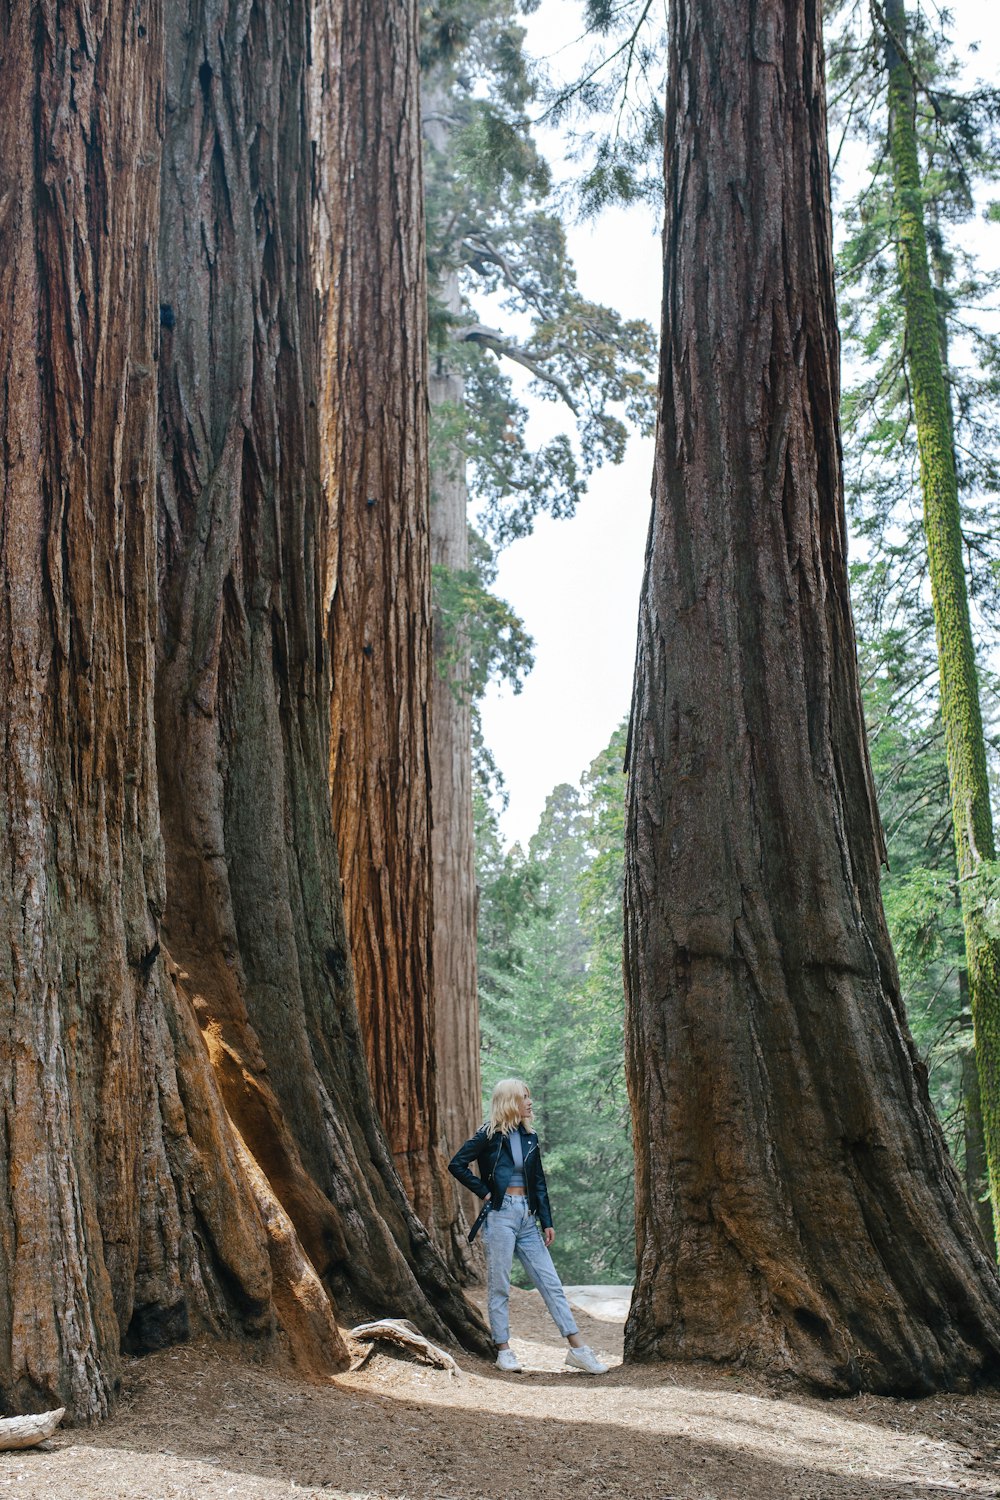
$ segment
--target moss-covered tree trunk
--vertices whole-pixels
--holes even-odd
[[[979,691],[964,565],[952,412],[927,244],[916,130],[914,80],[906,54],[907,25],[904,0],[886,0],[884,11],[888,29],[884,48],[889,77],[890,151],[896,225],[898,275],[905,316],[905,358],[917,432],[926,539],[939,662],[941,711],[945,730],[950,791],[984,1129],[994,1217],[1000,1213],[1000,941],[991,936],[984,921],[977,877],[982,861],[996,858]]]
[[[348,930],[357,984],[358,1008],[376,1103],[402,1178],[423,1223],[457,1271],[462,1259],[453,1230],[454,1185],[441,1150],[437,1103],[431,852],[431,593],[429,507],[427,320],[416,3],[370,4],[365,0],[343,0],[331,9],[319,47],[321,152],[327,176],[327,195],[317,207],[317,274],[323,351],[323,448],[327,469],[330,539],[329,617],[332,658],[331,786]]]
[[[923,1391],[1000,1373],[1000,1284],[945,1146],[906,1023],[880,897],[881,838],[865,740],[848,585],[838,412],[838,365],[823,68],[821,0],[761,0],[755,7],[677,0],[671,6],[666,122],[665,285],[654,497],[642,594],[630,740],[625,892],[628,1077],[635,1122],[638,1277],[625,1339],[628,1357],[741,1361],[794,1375],[823,1390]]]
[[[970,1025],[959,1033],[960,1082],[964,1156],[964,1177],[966,1190],[973,1208],[985,1244],[992,1254],[996,1252],[995,1229],[992,1212],[978,1073],[973,1032]]]

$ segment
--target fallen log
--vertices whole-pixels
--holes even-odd
[[[33,1447],[51,1437],[65,1414],[65,1408],[59,1408],[42,1413],[25,1415],[6,1419],[0,1419],[0,1451],[18,1450]]]
[[[370,1341],[370,1346],[359,1359],[352,1364],[352,1370],[360,1369],[372,1354],[375,1341],[382,1339],[397,1343],[412,1350],[455,1377],[460,1373],[458,1365],[452,1356],[428,1340],[408,1319],[382,1319],[359,1325],[350,1331],[350,1338],[360,1341]]]

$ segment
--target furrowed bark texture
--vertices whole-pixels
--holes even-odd
[[[451,1149],[474,1133],[482,1119],[477,954],[477,897],[474,838],[471,669],[468,641],[465,632],[449,633],[439,608],[435,605],[432,636],[431,771],[433,891],[433,960],[438,1073],[439,1120],[442,1139]],[[432,444],[430,524],[432,570],[461,574],[469,569],[468,489],[464,448],[442,440]],[[429,183],[451,171],[453,109],[446,82],[432,75],[425,79],[424,104],[425,172]],[[466,399],[464,379],[446,344],[433,357],[429,378],[430,411],[444,434],[464,418]],[[458,270],[451,266],[440,273],[433,292],[439,305],[454,319],[461,316],[462,302]]]
[[[428,499],[426,301],[416,4],[381,6],[348,0],[332,9],[319,107],[329,195],[317,220],[317,271],[323,350],[323,437],[332,535],[329,577],[333,680],[330,772],[333,808],[361,1023],[376,1102],[402,1178],[423,1222],[453,1264],[452,1187],[438,1143],[432,953],[430,753],[431,625]]]
[[[995,1375],[1000,1369],[1000,1286],[947,1153],[907,1029],[878,889],[882,845],[864,736],[847,582],[838,418],[837,360],[819,0],[761,0],[752,7],[679,0],[671,7],[666,126],[665,292],[657,453],[632,715],[626,866],[627,1067],[635,1117],[638,1269],[626,1340],[628,1357],[738,1360],[794,1375],[822,1390],[924,1391]]]
[[[468,651],[461,640],[451,648],[439,623],[434,636],[435,668],[432,689],[432,771],[434,907],[434,965],[439,1112],[442,1140],[458,1145],[482,1122],[482,1099],[476,951],[476,889],[473,818],[470,671]],[[469,570],[467,491],[464,472],[444,468],[434,478],[431,511],[432,565],[455,573]],[[443,368],[430,377],[431,401],[453,407],[465,400],[462,377]]]
[[[890,153],[896,215],[898,280],[905,308],[906,362],[918,439],[924,518],[939,664],[941,709],[944,729],[981,1100],[994,1220],[1000,1216],[1000,943],[989,931],[976,878],[983,861],[992,861],[996,855],[976,661],[969,614],[950,395],[927,244],[916,133],[914,84],[905,53],[907,31],[904,0],[886,0],[886,61],[889,75]]]
[[[105,1415],[117,1383],[120,1352],[183,1338],[191,1325],[264,1335],[271,1330],[271,1281],[263,1223],[244,1180],[193,1015],[159,960],[158,921],[165,900],[152,723],[155,616],[156,241],[162,42],[158,5],[109,3],[0,5],[0,427],[4,459],[0,495],[0,679],[3,689],[0,924],[0,1412],[67,1406],[79,1422]]]
[[[169,10],[166,39],[166,108],[160,265],[162,310],[160,527],[161,631],[156,707],[167,887],[166,940],[190,990],[226,1106],[275,1203],[263,1206],[275,1272],[284,1267],[286,1295],[294,1294],[299,1254],[291,1227],[327,1294],[359,1309],[409,1315],[426,1331],[485,1344],[480,1325],[408,1204],[375,1114],[359,1034],[328,791],[330,675],[323,588],[327,538],[318,431],[319,354],[310,247],[315,200],[325,191],[318,143],[311,132],[309,57],[311,20],[307,0],[189,0]],[[349,267],[339,293],[349,295],[349,273],[371,278],[372,266]],[[362,177],[371,169],[360,155],[348,169]],[[294,1316],[310,1317],[316,1286]],[[393,99],[376,93],[372,108],[393,108]]]
[[[449,643],[438,608],[434,613],[430,735],[431,753],[433,956],[438,1121],[442,1148],[449,1155],[479,1127],[482,1115],[477,960],[477,893],[475,865],[472,773],[472,712],[468,647],[462,638]],[[432,567],[460,573],[469,568],[468,501],[464,453],[446,453],[439,468],[432,471],[430,522]],[[432,371],[429,384],[431,408],[445,411],[445,420],[464,406],[465,394],[461,373],[449,369],[442,355]],[[455,1255],[471,1274],[482,1271],[466,1240],[467,1227],[459,1184],[454,1183],[450,1232]],[[460,306],[457,273],[451,272],[443,289],[445,306],[456,312]]]

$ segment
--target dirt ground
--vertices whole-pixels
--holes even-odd
[[[245,1360],[216,1346],[195,1343],[129,1363],[122,1401],[113,1419],[97,1430],[61,1430],[45,1450],[0,1455],[0,1492],[28,1500],[164,1500],[229,1497],[266,1500],[292,1495],[377,1500],[522,1500],[525,1494],[655,1500],[910,1500],[951,1495],[1000,1496],[1000,1396],[942,1396],[914,1402],[868,1397],[831,1402],[789,1394],[745,1374],[675,1365],[621,1366],[622,1323],[578,1315],[582,1333],[615,1367],[601,1379],[563,1370],[564,1348],[535,1293],[513,1293],[513,1342],[526,1373],[512,1376],[464,1355],[459,1378],[390,1352],[377,1352],[364,1368],[317,1385]]]

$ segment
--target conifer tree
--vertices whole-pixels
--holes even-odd
[[[996,149],[990,121],[996,105],[989,91],[954,92],[946,40],[922,23],[910,26],[903,0],[873,7],[874,28],[851,10],[836,40],[833,74],[839,115],[849,129],[862,119],[879,163],[871,183],[848,213],[852,231],[842,257],[847,327],[871,367],[846,402],[849,450],[856,454],[853,510],[885,557],[907,555],[887,542],[890,526],[903,524],[929,579],[965,944],[965,967],[971,1003],[994,1215],[996,1211],[1000,1136],[1000,944],[986,912],[995,869],[995,847],[980,697],[980,675],[968,599],[970,579],[982,602],[995,600],[997,459],[987,403],[996,398],[995,341],[985,328],[974,332],[979,371],[960,372],[949,358],[958,305],[980,303],[992,282],[978,273],[968,256],[951,248],[947,228],[975,213],[974,180],[995,170]],[[917,525],[908,511],[906,489],[914,480],[923,504]]]
[[[696,0],[671,5],[666,121],[665,287],[657,453],[630,730],[625,892],[627,1057],[636,1146],[637,1283],[625,1339],[630,1357],[741,1358],[829,1389],[928,1390],[1000,1370],[1000,1284],[950,1162],[906,1024],[878,888],[882,843],[865,740],[847,577],[821,6],[817,0],[766,0],[753,11]]]
[[[431,743],[434,894],[434,958],[439,1107],[444,1141],[454,1142],[475,1127],[479,1106],[473,811],[473,743],[477,738],[476,701],[490,672],[499,671],[516,685],[530,661],[530,646],[518,621],[491,590],[494,550],[530,530],[537,514],[571,515],[594,466],[622,458],[629,421],[647,429],[651,420],[652,330],[588,300],[578,288],[548,167],[534,140],[528,112],[539,94],[539,80],[525,52],[520,0],[437,0],[423,12],[422,50],[428,257],[431,277],[432,551],[435,585]],[[534,447],[526,435],[528,414],[509,377],[512,370],[529,375],[535,395],[562,404],[574,430]]]

